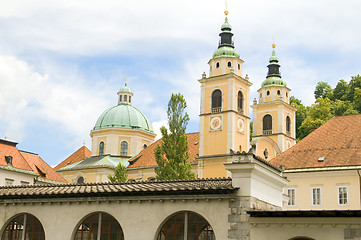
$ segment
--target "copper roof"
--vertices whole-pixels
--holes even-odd
[[[352,166],[361,165],[361,115],[351,115],[347,116],[334,117],[289,149],[278,156],[270,160],[271,163],[277,166],[283,166],[287,169],[314,168],[346,166]]]
[[[91,156],[91,151],[85,146],[83,146],[80,148],[66,159],[56,166],[54,169],[57,170],[61,168],[65,167],[74,163],[81,161],[86,158],[90,158]]]
[[[232,180],[229,178],[220,178],[218,179],[205,179],[183,180],[148,181],[131,183],[99,183],[77,184],[55,185],[46,185],[38,186],[34,185],[22,186],[0,187],[0,199],[29,198],[46,198],[73,197],[118,196],[132,196],[155,195],[177,195],[212,194],[233,193],[237,189],[232,186]]]
[[[20,152],[26,160],[34,172],[39,175],[40,178],[50,180],[62,182],[68,182],[39,156],[37,154],[21,151]]]
[[[16,147],[17,143],[12,142],[0,139],[0,165],[4,166],[8,166],[8,165],[5,159],[5,156],[11,156],[12,158],[12,167],[18,169],[30,171],[32,171],[32,169],[23,156]]]
[[[150,145],[146,148],[144,149],[137,155],[130,160],[129,161],[131,164],[127,167],[130,168],[143,167],[147,167],[156,166],[157,164],[155,159],[154,150],[156,146],[160,144],[161,140],[162,139],[160,139]],[[188,133],[186,134],[188,141],[188,147],[189,157],[188,162],[197,162],[196,157],[198,156],[199,150],[199,144],[198,146],[199,138],[199,134],[198,132],[196,133]]]

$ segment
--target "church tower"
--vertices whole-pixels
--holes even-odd
[[[268,72],[266,80],[262,82],[261,88],[258,90],[259,96],[259,102],[255,98],[252,106],[253,112],[253,132],[252,145],[256,150],[256,155],[268,160],[273,158],[284,151],[293,146],[296,142],[295,116],[296,108],[290,105],[290,90],[287,86],[286,82],[282,80],[279,68],[280,68],[279,61],[275,53],[275,44],[272,44],[273,50],[271,58],[269,59]]]
[[[199,156],[198,177],[226,177],[226,171],[223,165],[226,160],[224,157],[232,151],[249,151],[249,125],[250,121],[249,114],[249,88],[252,84],[248,81],[248,77],[242,78],[242,68],[243,60],[240,59],[240,55],[235,49],[232,39],[233,35],[231,26],[228,22],[227,14],[229,12],[225,11],[226,17],[221,29],[219,46],[208,63],[210,68],[208,78],[204,72],[200,81],[201,85],[200,127]],[[217,166],[222,164],[222,167]]]

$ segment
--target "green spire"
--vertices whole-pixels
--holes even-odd
[[[272,55],[269,60],[268,71],[267,76],[265,81],[263,81],[261,86],[263,87],[272,86],[282,86],[286,87],[288,85],[282,80],[281,75],[279,69],[280,68],[279,61],[275,53],[275,44],[272,45],[273,48]]]

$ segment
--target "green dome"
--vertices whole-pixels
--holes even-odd
[[[269,62],[279,62],[279,60],[275,54],[275,50],[273,50],[272,55],[269,60]]]
[[[146,116],[140,111],[136,108],[129,104],[120,104],[105,111],[98,119],[95,125],[94,130],[98,129],[109,128],[114,128],[135,129],[139,129],[154,133],[152,126],[150,122]]]
[[[221,26],[221,30],[224,31],[228,29],[229,29],[229,31],[233,28],[231,26],[228,22],[228,18],[226,16],[225,21],[225,23]]]
[[[265,81],[263,81],[261,86],[263,87],[274,86],[282,86],[286,87],[287,86],[286,82],[281,79],[283,78],[277,77],[267,77]]]
[[[132,93],[131,89],[129,87],[125,86],[123,87],[121,87],[118,92],[131,93]]]
[[[239,58],[240,56],[240,55],[235,49],[231,47],[224,46],[219,48],[214,52],[214,53],[212,58],[215,59],[215,58],[224,57],[235,57]]]

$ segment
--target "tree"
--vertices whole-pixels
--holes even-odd
[[[324,98],[329,97],[327,98],[332,99],[332,89],[330,85],[326,82],[320,81],[322,82],[318,82],[314,92],[315,99],[322,98]]]
[[[349,88],[348,83],[344,80],[341,79],[337,84],[334,90],[333,91],[333,98],[332,100],[334,101],[338,99],[339,100],[346,101],[344,100],[349,100],[347,96],[349,93]]]
[[[189,157],[187,136],[185,134],[186,127],[190,118],[185,111],[186,106],[186,102],[182,94],[178,93],[179,94],[172,94],[171,98],[168,104],[168,108],[167,113],[168,117],[169,133],[166,127],[162,126],[160,130],[162,135],[162,141],[154,150],[156,161],[158,165],[155,169],[157,175],[156,178],[160,180],[167,179],[190,179],[195,177],[191,170],[191,166],[187,161]]]
[[[333,117],[332,110],[332,104],[331,100],[327,98],[323,99],[324,98],[318,98],[314,104],[309,108],[308,116],[306,118],[302,123],[299,129],[300,131],[299,139],[301,139],[308,135],[308,134],[312,132],[312,130],[317,128],[326,122]]]
[[[126,168],[120,161],[119,163],[115,169],[115,173],[114,176],[110,175],[108,175],[108,179],[112,182],[125,182],[127,180],[128,174],[126,172]]]
[[[353,104],[349,101],[342,101],[337,99],[333,102],[332,103],[332,112],[334,116],[342,116],[349,115],[358,114],[358,111],[354,109]]]

